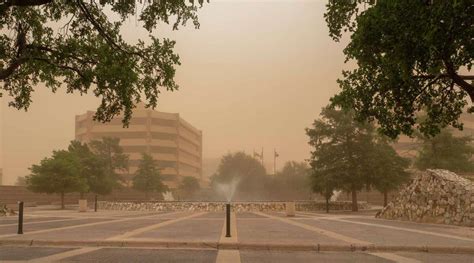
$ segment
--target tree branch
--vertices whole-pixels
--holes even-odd
[[[451,61],[445,59],[444,62],[447,72],[449,76],[454,82],[457,85],[466,92],[467,92],[471,100],[471,102],[474,102],[474,86],[465,81],[460,75],[458,75]]]
[[[48,52],[59,57],[67,58],[71,58],[78,61],[79,62],[85,64],[94,64],[97,62],[94,60],[90,60],[79,57],[72,54],[61,53],[61,52],[49,47],[41,45],[33,44],[29,44],[25,46],[25,48],[30,49],[35,49],[41,51]]]
[[[72,71],[79,75],[82,79],[87,80],[88,80],[81,70],[78,69],[67,65],[63,65],[55,63],[47,59],[43,58],[34,57],[30,59],[34,60],[41,61],[53,66],[56,67]],[[95,83],[93,80],[90,82]]]
[[[0,80],[4,80],[6,79],[16,71],[20,65],[27,61],[28,59],[24,57],[20,57],[13,60],[12,61],[7,68],[3,69],[0,69]]]
[[[441,74],[437,75],[420,75],[414,76],[415,78],[422,79],[427,79],[444,78],[452,78],[451,75],[447,74]],[[474,80],[474,75],[458,75],[461,79],[466,80]]]
[[[15,6],[21,7],[34,6],[38,6],[47,4],[53,2],[53,0],[3,0],[0,4],[0,15],[3,15],[10,7]]]
[[[136,55],[142,58],[142,59],[146,59],[144,55],[139,52],[130,52],[123,49],[120,45],[116,43],[104,29],[96,20],[93,15],[94,14],[91,14],[82,0],[75,0],[78,5],[81,11],[86,18],[93,26],[98,32],[105,40],[108,44],[112,46],[118,50],[126,54],[131,55]]]

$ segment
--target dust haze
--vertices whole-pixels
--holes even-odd
[[[303,161],[308,158],[309,148],[304,130],[317,118],[321,108],[327,104],[328,100],[338,89],[336,81],[345,65],[342,50],[346,43],[336,43],[331,40],[323,16],[326,4],[322,1],[280,2],[211,1],[198,12],[201,28],[197,30],[191,25],[172,32],[170,26],[162,27],[153,34],[162,37],[168,37],[177,41],[175,50],[180,56],[182,65],[177,68],[176,82],[180,85],[180,90],[175,92],[162,91],[157,110],[177,113],[203,132],[203,161],[204,175],[209,176],[214,170],[221,156],[230,152],[241,151],[252,154],[253,150],[259,151],[263,148],[267,172],[271,173],[273,169],[273,149],[277,150],[280,155],[277,161],[277,170],[288,160]],[[83,96],[66,94],[62,89],[55,94],[38,84],[32,97],[33,102],[27,113],[6,106],[11,98],[6,94],[1,98],[0,165],[3,169],[4,184],[14,184],[17,177],[28,175],[28,167],[50,154],[52,150],[64,149],[74,137],[74,116],[97,108],[100,101],[91,94]],[[131,41],[138,38],[146,38],[146,32],[132,19],[124,30],[124,35]]]

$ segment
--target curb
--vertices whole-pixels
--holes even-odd
[[[23,239],[17,240],[11,239],[9,240],[0,240],[0,246],[33,246],[56,247],[97,247],[120,248],[174,248],[213,249],[244,250],[266,250],[289,251],[305,251],[328,252],[418,252],[433,253],[456,254],[474,254],[474,247],[444,246],[406,246],[384,245],[359,245],[355,244],[347,245],[325,244],[311,244],[307,243],[293,244],[282,244],[275,243],[271,244],[244,242],[225,242],[221,243],[217,242],[181,241],[172,242],[166,241],[146,241],[124,240],[64,240],[60,241],[50,240],[31,240]]]

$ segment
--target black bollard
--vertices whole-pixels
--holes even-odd
[[[231,211],[231,207],[230,203],[227,203],[226,206],[226,237],[231,237],[230,230],[230,221]]]
[[[95,195],[95,199],[94,212],[97,212],[97,205],[98,199],[97,195]]]
[[[18,230],[17,234],[23,234],[23,217],[24,203],[25,202],[22,201],[18,202],[19,206],[18,221]]]

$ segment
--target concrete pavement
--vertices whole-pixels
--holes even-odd
[[[382,220],[367,215],[345,214],[297,213],[296,217],[287,217],[282,213],[241,213],[232,215],[232,238],[225,238],[224,212],[173,212],[165,213],[106,211],[79,213],[75,211],[40,211],[26,212],[24,231],[25,235],[16,235],[16,218],[8,217],[0,218],[0,261],[63,262],[128,262],[130,258],[134,262],[293,262],[413,262],[474,262],[474,232],[473,228]]]

